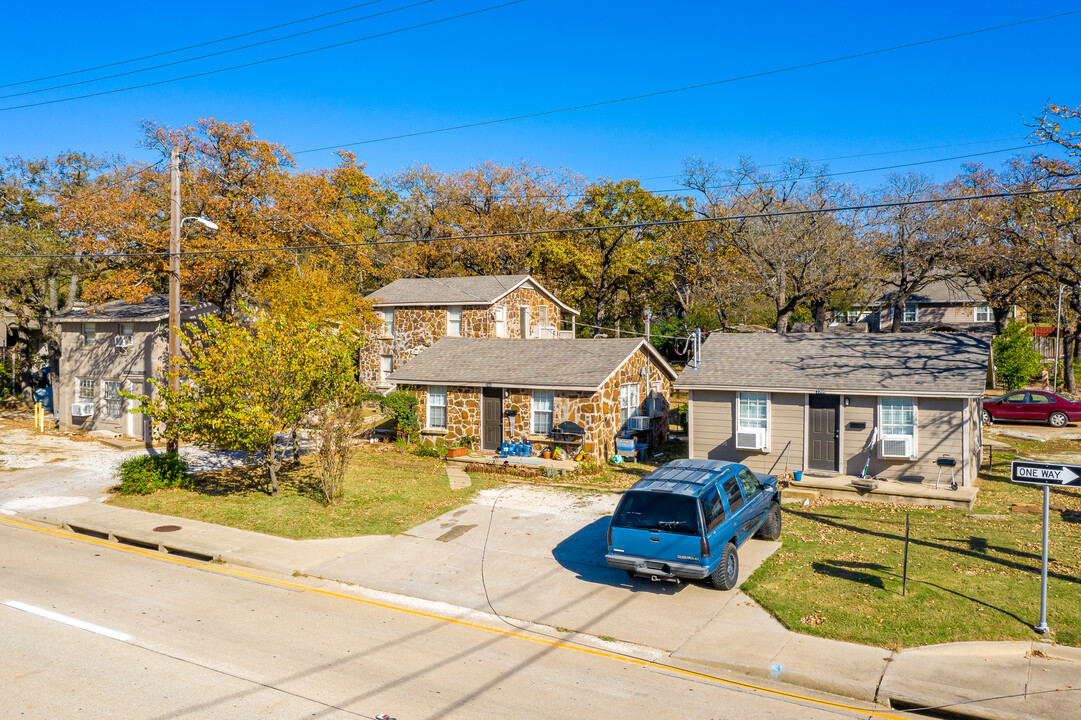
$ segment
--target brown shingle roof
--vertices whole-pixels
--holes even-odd
[[[59,323],[77,322],[81,323],[102,322],[127,322],[160,321],[168,318],[169,306],[168,294],[149,295],[143,301],[136,303],[129,303],[122,300],[111,301],[103,304],[74,310],[54,317],[51,321]],[[187,318],[193,315],[203,315],[212,310],[213,306],[208,303],[195,304],[182,300],[180,308],[182,318]]]
[[[677,389],[753,389],[760,390],[925,395],[962,397],[983,395],[987,376],[990,344],[988,337],[958,333],[843,335],[837,334],[714,334],[703,344],[702,361],[698,369],[685,368],[675,385]]]
[[[367,296],[369,300],[375,301],[376,307],[411,306],[474,305],[481,304],[486,305],[494,303],[527,281],[531,282],[542,292],[568,312],[579,314],[575,310],[564,304],[529,274],[515,275],[499,275],[435,278],[403,278],[394,281]]]
[[[388,377],[395,384],[420,384],[515,387],[542,387],[595,390],[640,347],[645,347],[669,376],[674,379],[675,373],[652,347],[639,338],[585,339],[566,340],[465,338],[444,337]]]

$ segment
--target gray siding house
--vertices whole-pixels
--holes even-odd
[[[102,431],[149,441],[153,438],[149,419],[140,414],[127,412],[136,404],[121,396],[119,392],[152,393],[149,378],[162,378],[162,369],[168,364],[168,296],[155,294],[138,303],[115,301],[99,306],[76,310],[55,317],[61,336],[59,372],[53,383],[54,407],[61,429]],[[187,322],[213,311],[213,306],[206,304],[196,306],[185,302],[181,308],[181,322]]]
[[[758,472],[780,473],[788,469],[859,476],[869,455],[871,474],[889,479],[934,482],[938,472],[936,460],[947,455],[956,461],[957,483],[970,486],[976,478],[982,452],[980,400],[987,382],[990,344],[987,337],[956,333],[843,335],[823,334],[714,334],[704,343],[700,367],[685,369],[674,387],[689,391],[689,457],[742,462]]]

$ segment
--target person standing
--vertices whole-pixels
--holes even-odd
[[[1042,390],[1050,390],[1049,378],[1050,378],[1048,369],[1046,366],[1042,366],[1041,374]]]

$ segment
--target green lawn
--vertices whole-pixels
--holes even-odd
[[[782,548],[756,572],[742,588],[791,629],[818,636],[895,649],[944,642],[986,640],[1029,640],[1038,637],[1031,628],[1039,618],[1041,515],[1010,512],[1014,503],[1041,505],[1042,491],[1008,483],[1008,458],[996,459],[995,473],[981,477],[978,507],[972,512],[844,503],[786,507]],[[1052,503],[1065,509],[1051,514],[1048,617],[1054,641],[1081,647],[1081,490],[1052,490]],[[906,509],[911,519],[907,596],[901,594]],[[1004,515],[1005,519],[983,518],[979,515]]]
[[[297,539],[328,538],[362,535],[399,533],[469,502],[479,489],[500,484],[499,476],[473,474],[473,487],[457,491],[450,490],[443,461],[402,453],[387,444],[361,447],[347,475],[344,498],[340,505],[326,506],[319,488],[318,471],[310,458],[303,458],[299,467],[286,462],[280,475],[284,494],[276,498],[268,495],[265,474],[258,465],[195,475],[195,491],[167,490],[144,496],[116,495],[109,502],[115,505]]]

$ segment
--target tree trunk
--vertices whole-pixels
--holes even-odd
[[[812,304],[814,315],[814,331],[820,333],[825,332],[827,323],[826,316],[826,302],[823,300],[815,300]]]
[[[300,461],[300,450],[298,440],[298,426],[294,426],[292,429],[291,438],[291,442],[293,453],[293,465],[299,465]]]
[[[1071,394],[1077,394],[1075,371],[1075,352],[1078,346],[1079,333],[1076,329],[1075,332],[1063,337],[1063,354],[1062,358],[1063,374],[1063,379],[1066,391]]]
[[[268,445],[264,452],[271,488],[271,494],[274,496],[280,496],[281,492],[277,475],[280,463],[276,453],[275,444],[273,438]]]
[[[992,306],[992,310],[995,327],[995,333],[999,335],[1003,334],[1005,331],[1009,321],[1012,308],[1010,307],[1000,307]]]
[[[788,331],[788,324],[792,314],[792,310],[783,310],[778,312],[778,316],[776,326],[776,332],[782,335],[786,335]]]
[[[891,332],[895,333],[900,332],[904,309],[904,302],[895,302],[891,307]]]

